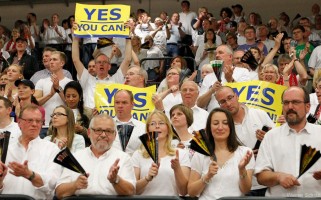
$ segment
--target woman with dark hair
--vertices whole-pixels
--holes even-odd
[[[63,147],[68,147],[72,153],[74,153],[79,150],[85,148],[85,143],[84,139],[81,135],[75,134],[75,124],[73,111],[69,108],[63,105],[61,105],[56,107],[51,115],[51,124],[50,131],[47,132],[50,134],[43,139],[49,140],[52,142],[56,143],[60,149],[65,148]]]
[[[32,81],[25,79],[21,79],[23,80],[17,79],[14,84],[17,88],[17,93],[18,95],[13,104],[13,112],[11,116],[15,116],[18,117],[21,110],[27,106],[31,104],[33,104],[39,106],[39,110],[41,111],[43,118],[44,121],[45,119],[45,111],[43,107],[39,105],[38,101],[36,99],[33,95],[35,92],[35,87]]]
[[[214,30],[213,29],[209,29],[205,32],[204,41],[204,45],[202,49],[202,45],[198,48],[196,53],[195,60],[197,65],[201,67],[202,66],[205,64],[207,64],[211,61],[215,59],[215,51],[216,45],[215,43],[216,39],[216,35]]]
[[[82,135],[85,139],[86,143],[86,147],[90,145],[90,139],[89,139],[87,134],[87,130],[89,126],[90,119],[92,118],[92,110],[84,107],[83,95],[83,91],[81,85],[76,81],[72,81],[68,83],[67,83],[64,89],[64,94],[66,103],[69,108],[73,111],[75,118],[75,131],[76,133]]]
[[[219,28],[220,26],[219,31],[225,34],[226,34],[227,31],[226,26],[231,20],[231,19],[233,15],[233,14],[232,10],[228,7],[223,7],[220,12],[221,21],[220,19],[218,22],[219,26]]]
[[[208,156],[197,153],[194,154],[191,163],[191,172],[188,185],[188,194],[193,197],[200,195],[199,200],[210,199],[218,199],[225,196],[242,196],[250,191],[252,183],[252,176],[255,163],[252,151],[249,147],[241,146],[241,144],[237,137],[232,116],[229,111],[221,108],[215,108],[209,114],[206,125],[206,131],[209,141],[213,147],[215,155],[217,159],[213,160]]]

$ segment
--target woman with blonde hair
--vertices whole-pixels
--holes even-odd
[[[13,64],[9,66],[7,72],[8,82],[5,87],[4,96],[8,98],[12,103],[16,97],[18,94],[18,90],[16,86],[15,85],[15,81],[17,80],[21,80],[24,78],[23,75],[23,67],[17,64]]]
[[[50,134],[43,139],[49,140],[52,142],[56,143],[60,149],[65,148],[63,147],[68,147],[71,151],[73,153],[81,149],[85,148],[85,141],[82,135],[75,134],[75,122],[74,115],[72,110],[66,106],[62,105],[56,107],[51,115],[51,126],[48,132]]]
[[[134,168],[137,181],[136,184],[136,193],[140,195],[164,195],[169,196],[186,195],[187,191],[187,180],[189,176],[190,169],[189,168],[189,161],[188,154],[185,150],[179,149],[175,150],[172,146],[173,131],[170,122],[164,113],[160,111],[155,111],[150,114],[146,122],[146,132],[158,132],[158,160],[156,164],[149,155],[143,146],[133,154],[132,161]]]

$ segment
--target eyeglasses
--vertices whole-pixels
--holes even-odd
[[[128,72],[130,73],[126,73],[125,76],[125,77],[128,76],[141,75],[139,74],[134,73],[132,72]]]
[[[99,136],[103,134],[101,133],[105,133],[105,135],[110,136],[114,134],[115,132],[115,130],[109,129],[104,130],[102,129],[97,129],[91,128],[91,131],[92,129],[94,133]]]
[[[299,100],[294,100],[290,101],[286,100],[281,103],[285,106],[287,106],[291,103],[296,106],[302,103],[306,103],[306,102]]]
[[[224,105],[228,102],[232,100],[234,100],[232,99],[236,96],[235,95],[231,95],[227,97],[227,99],[220,100],[218,103],[220,104],[218,105]]]
[[[49,116],[52,118],[56,116],[58,117],[63,116],[68,116],[66,114],[58,112],[54,113]]]
[[[166,126],[166,123],[162,121],[158,122],[157,124],[157,122],[153,122],[149,123],[150,128],[151,127],[162,126]]]
[[[43,120],[28,119],[18,118],[20,119],[26,122],[28,122],[26,123],[30,125],[33,124],[34,122],[38,125],[43,124]]]
[[[98,61],[95,63],[100,64],[105,64],[103,65],[107,64],[111,64],[107,61]]]
[[[169,74],[168,72],[166,76],[179,75],[178,73],[170,72]]]

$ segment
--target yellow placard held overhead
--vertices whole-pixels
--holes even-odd
[[[125,22],[129,19],[130,13],[130,6],[126,5],[113,4],[111,5],[95,5],[81,4],[77,3],[75,11],[75,19],[77,23],[78,27],[73,33],[78,37],[86,38],[89,37],[129,37],[129,28],[125,28]]]
[[[153,111],[155,107],[152,101],[152,96],[156,91],[156,86],[154,85],[149,87],[143,88],[138,88],[122,84],[97,84],[95,92],[95,102],[96,108],[100,114],[102,113],[106,113],[114,118],[116,114],[114,108],[114,97],[117,91],[121,89],[125,89],[131,91],[134,97],[134,107],[132,111],[132,115],[134,119],[136,119],[145,123],[149,113]]]
[[[263,81],[248,81],[250,82],[229,83],[225,85],[232,87],[234,91],[239,97],[239,102],[245,103],[247,106],[259,109],[265,110],[272,120],[276,123],[277,119],[282,113],[282,102],[281,97],[283,92],[287,87],[280,85]]]

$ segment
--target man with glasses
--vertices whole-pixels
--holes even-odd
[[[215,96],[216,99],[221,108],[228,110],[232,115],[234,122],[237,135],[240,140],[244,145],[253,149],[256,156],[258,150],[255,144],[259,141],[260,143],[263,139],[266,132],[261,129],[265,126],[271,128],[275,126],[273,122],[266,112],[258,109],[250,108],[243,104],[238,101],[239,99],[237,95],[231,87],[227,86],[223,86],[217,90]],[[251,191],[246,195],[251,196],[264,196],[266,189],[266,187],[258,184],[256,178],[253,178]]]
[[[90,75],[88,71],[83,64],[80,59],[79,48],[79,41],[80,39],[73,35],[72,52],[72,57],[75,68],[76,68],[78,80],[82,87],[84,92],[84,106],[90,108],[95,108],[94,95],[95,88],[97,83],[124,83],[124,76],[128,71],[131,60],[132,47],[130,38],[126,39],[125,56],[119,68],[116,73],[112,76],[109,75],[108,72],[111,68],[110,60],[108,56],[102,53],[97,54],[95,57],[96,73],[96,77]],[[74,26],[78,26],[75,23]]]
[[[7,155],[6,162],[5,164],[0,161],[0,194],[22,194],[30,196],[36,199],[52,199],[54,194],[54,188],[58,179],[62,172],[62,168],[53,162],[55,157],[59,151],[57,145],[49,141],[40,139],[39,135],[43,121],[42,113],[37,105],[27,105],[21,112],[19,116],[18,123],[21,130],[21,135],[18,140],[10,144]]]
[[[77,160],[87,173],[87,176],[77,173],[65,168],[57,184],[56,190],[56,194],[59,199],[73,195],[90,194],[119,195],[133,195],[135,192],[136,178],[135,180],[134,169],[130,160],[130,156],[126,153],[112,146],[116,136],[116,125],[113,119],[107,115],[95,115],[89,124],[88,135],[91,141],[91,146],[77,152],[74,155]]]
[[[125,80],[124,84],[127,85],[140,88],[144,88],[146,84],[148,77],[147,72],[142,68],[138,66],[132,65],[128,70],[126,74],[125,75]]]
[[[304,64],[308,72],[308,62],[310,58],[312,52],[314,48],[310,43],[305,41],[304,35],[305,31],[304,27],[300,25],[296,25],[292,30],[292,35],[293,39],[297,42],[297,44],[295,48],[296,52],[296,58],[300,58],[300,54],[303,50],[306,54],[303,61],[300,62],[304,62]]]
[[[217,77],[215,73],[211,73],[205,76],[202,82],[200,93],[197,103],[198,106],[205,109],[205,107],[209,111],[219,106],[216,100],[214,95],[216,90],[223,84],[227,82],[242,82],[250,80],[250,74],[248,69],[236,66],[233,65],[233,51],[230,46],[224,45],[219,45],[216,50],[216,59],[223,61],[220,77]],[[217,80],[222,79],[219,81]]]
[[[312,157],[312,155],[307,154],[302,158],[303,154],[301,150],[302,144],[320,151],[321,147],[320,126],[308,123],[305,115],[309,112],[310,104],[309,93],[302,87],[292,86],[284,91],[282,97],[283,107],[283,111],[286,121],[281,127],[274,128],[267,133],[263,141],[262,141],[256,162],[255,173],[259,183],[268,187],[266,195],[268,196],[299,197],[320,197],[321,195],[320,185],[321,175],[321,160],[319,159],[304,173],[301,171],[308,162],[303,161]]]

